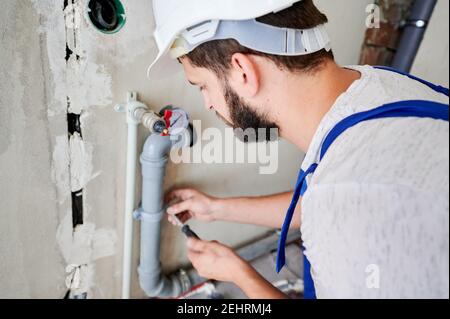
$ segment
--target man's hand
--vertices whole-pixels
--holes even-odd
[[[281,228],[285,219],[286,213],[291,201],[293,193],[289,192],[270,196],[258,197],[250,197],[228,198],[224,199],[212,197],[190,188],[170,192],[165,198],[167,205],[175,199],[180,201],[168,208],[169,220],[172,224],[177,224],[173,215],[176,215],[184,223],[191,219],[196,219],[203,222],[224,221],[257,225],[277,229]],[[301,218],[301,203],[299,203],[295,212],[291,226],[291,229],[299,229]]]
[[[240,257],[231,249],[217,242],[206,242],[198,239],[190,238],[188,241],[188,256],[194,267],[198,272],[200,276],[209,279],[225,282],[230,282],[236,284],[250,299],[284,299],[288,297],[277,289],[257,272],[253,267]]]
[[[165,201],[168,203],[175,199],[179,199],[181,201],[169,207],[167,211],[169,215],[169,221],[176,226],[176,222],[173,215],[176,215],[184,223],[191,219],[196,219],[205,222],[211,222],[216,220],[215,211],[215,204],[217,199],[192,189],[181,189],[169,193],[166,197]]]
[[[230,248],[223,245],[215,241],[212,242],[208,242],[192,238],[187,240],[188,256],[194,267],[201,277],[224,282],[231,282],[236,283],[249,266],[249,265]]]

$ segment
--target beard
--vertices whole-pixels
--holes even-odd
[[[252,109],[249,104],[244,101],[230,86],[227,82],[224,84],[225,98],[227,104],[230,111],[230,116],[233,123],[230,123],[218,114],[219,117],[228,125],[233,128],[235,134],[238,139],[245,143],[256,142],[269,142],[278,140],[279,126],[274,122],[269,120],[267,115],[262,115]]]

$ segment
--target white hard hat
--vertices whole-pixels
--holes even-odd
[[[189,53],[201,44],[209,41],[223,39],[234,39],[244,46],[265,53],[291,56],[309,54],[324,49],[331,50],[330,40],[323,25],[307,30],[300,30],[284,28],[280,28],[257,22],[255,19],[270,13],[275,13],[291,7],[293,4],[303,0],[153,0],[153,8],[156,25],[154,36],[159,52],[156,58],[148,69],[148,75],[154,72],[160,76],[169,73],[176,72],[176,58]]]

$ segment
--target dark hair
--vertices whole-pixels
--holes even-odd
[[[310,73],[315,71],[327,60],[335,60],[332,51],[322,50],[311,54],[299,56],[284,56],[268,54],[256,51],[245,47],[241,45],[234,39],[229,39],[225,40],[216,40],[204,43],[182,58],[187,57],[194,66],[207,68],[213,71],[220,77],[227,73],[231,66],[231,59],[234,53],[238,53],[249,54],[264,57],[274,62],[279,68],[293,72],[303,72]],[[258,18],[257,21],[263,23],[273,26],[298,29],[309,29],[328,22],[327,16],[324,14],[314,5],[313,0],[303,0],[284,10],[277,13],[272,13]]]

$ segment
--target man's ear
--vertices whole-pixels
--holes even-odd
[[[235,90],[243,97],[251,98],[255,96],[259,91],[260,87],[260,74],[255,60],[249,55],[244,54],[240,53],[235,53],[232,57],[231,66],[232,64],[231,73],[231,79],[230,83]]]

